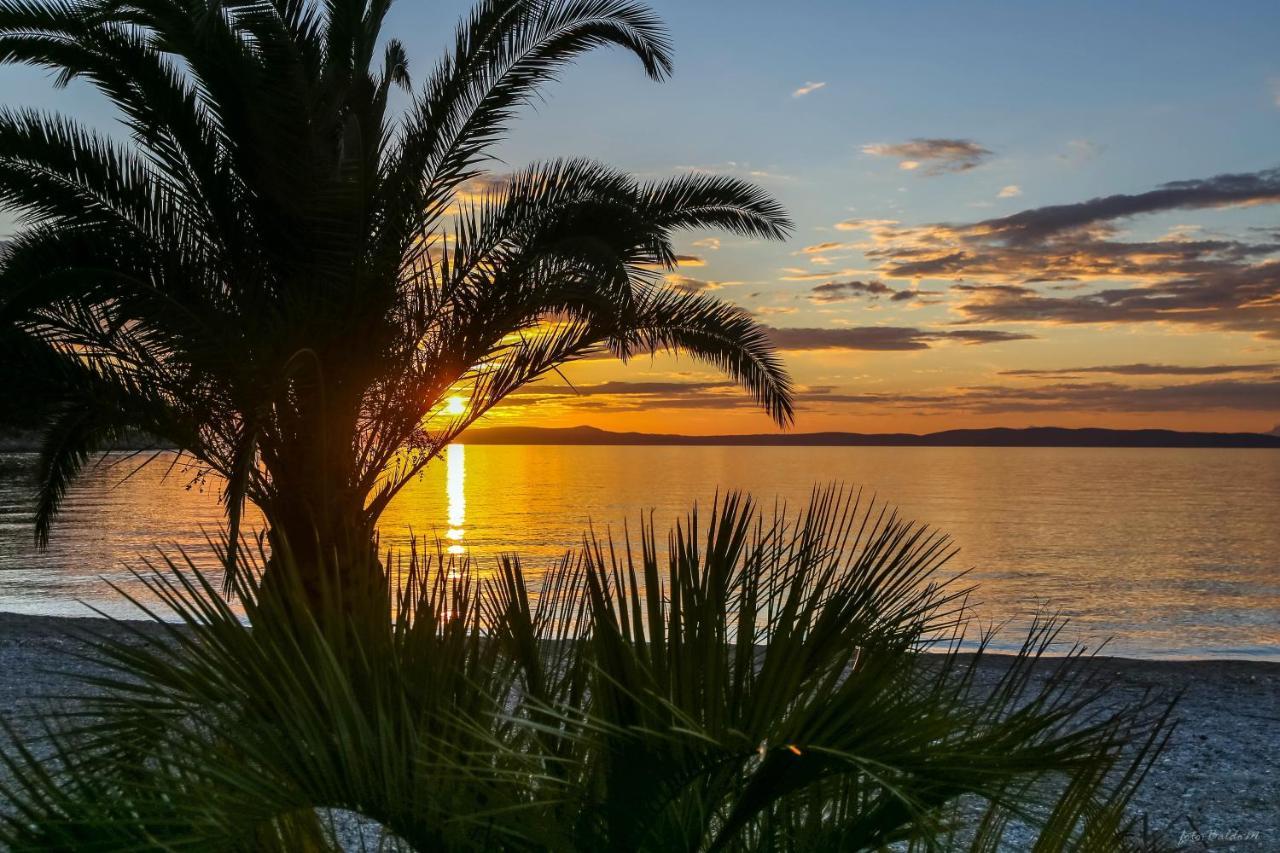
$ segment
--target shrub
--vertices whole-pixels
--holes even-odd
[[[8,753],[0,842],[17,849],[326,849],[336,841],[320,815],[352,812],[407,849],[674,850],[998,849],[1003,842],[1040,850],[1131,848],[1126,805],[1167,735],[1168,704],[1149,698],[1117,708],[1079,648],[1059,649],[1060,622],[1038,620],[1015,655],[989,654],[990,632],[972,638],[966,586],[944,568],[954,549],[945,537],[848,492],[826,490],[804,512],[761,514],[747,498],[730,494],[702,518],[696,510],[672,531],[662,552],[651,523],[641,523],[637,543],[587,537],[581,550],[531,584],[514,556],[487,573],[438,549],[389,561],[388,599],[299,609],[286,588],[265,595],[255,571],[243,572],[236,591],[252,629],[184,557],[138,572],[163,606],[143,609],[152,625],[122,624],[97,639],[90,654],[103,673],[85,679],[85,697],[50,725],[52,759],[41,762],[21,743]]]

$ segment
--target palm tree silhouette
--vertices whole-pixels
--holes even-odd
[[[655,81],[671,72],[668,40],[659,20],[640,4],[618,0],[485,0],[459,25],[454,44],[399,113],[387,110],[392,87],[411,88],[405,49],[381,35],[390,0],[0,0],[0,60],[52,69],[60,82],[87,80],[117,107],[134,143],[120,145],[67,118],[11,109],[0,112],[0,200],[28,217],[0,264],[0,309],[11,359],[21,357],[58,398],[40,459],[37,538],[44,542],[67,486],[95,450],[136,429],[154,435],[225,479],[233,572],[242,504],[254,501],[304,565],[313,548],[369,547],[377,518],[399,489],[467,426],[515,389],[577,358],[606,351],[619,358],[658,351],[684,352],[724,370],[783,426],[793,418],[790,380],[759,324],[737,307],[663,285],[663,272],[674,267],[673,231],[713,227],[756,238],[781,238],[791,226],[781,206],[759,188],[729,177],[691,174],[649,184],[586,159],[543,162],[496,180],[484,170],[515,112],[569,60],[599,45],[625,48]],[[469,399],[463,414],[448,413],[443,401],[458,393]]]

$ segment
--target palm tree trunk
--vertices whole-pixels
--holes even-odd
[[[386,576],[379,560],[373,523],[365,511],[365,494],[353,485],[356,480],[353,470],[360,398],[348,389],[361,387],[344,374],[341,359],[315,355],[315,379],[299,377],[293,386],[293,395],[277,401],[277,409],[292,412],[277,450],[268,463],[273,499],[262,507],[269,527],[268,537],[272,553],[263,577],[264,589],[304,607],[312,614],[390,614]]]
[[[268,536],[271,552],[263,577],[263,590],[304,607],[314,616],[390,614],[386,574],[377,554],[376,533],[363,508],[363,497],[340,493],[324,487],[324,480],[308,477],[299,482],[277,479],[275,485],[281,498],[263,509],[269,525]]]

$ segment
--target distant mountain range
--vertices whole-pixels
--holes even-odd
[[[693,436],[631,432],[612,432],[586,426],[567,428],[507,427],[479,428],[466,431],[461,443],[476,445],[670,445],[693,446],[864,446],[1005,447],[1274,448],[1280,449],[1280,435],[1251,433],[1211,433],[1148,429],[1144,430],[1072,429],[1054,427],[971,429],[952,430],[921,435],[905,433],[871,434],[839,432]]]
[[[721,446],[818,446],[839,447],[878,446],[959,447],[1271,448],[1280,450],[1280,433],[1216,433],[1155,430],[1072,429],[1049,427],[951,430],[920,435],[907,433],[869,434],[841,432],[751,434],[739,435],[689,435],[607,431],[587,426],[564,428],[510,427],[474,428],[464,433],[460,443],[472,445]],[[41,446],[42,433],[32,430],[0,428],[0,451],[35,451]],[[155,448],[155,442],[141,436],[118,443],[117,449]]]

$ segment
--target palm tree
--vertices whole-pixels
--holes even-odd
[[[672,70],[667,38],[659,21],[641,4],[624,0],[483,0],[459,27],[451,50],[414,90],[402,44],[381,34],[391,0],[0,0],[0,61],[51,69],[59,83],[86,80],[116,106],[133,142],[123,145],[65,118],[15,109],[0,110],[0,202],[25,213],[27,222],[0,263],[0,327],[21,332],[21,349],[58,399],[40,460],[37,538],[46,542],[60,499],[91,453],[123,434],[143,430],[224,479],[231,540],[227,568],[233,573],[244,499],[262,508],[276,540],[288,539],[299,562],[319,564],[317,549],[370,549],[376,519],[401,487],[463,430],[513,390],[585,355],[681,351],[716,366],[738,383],[781,425],[793,418],[790,381],[761,327],[737,307],[665,286],[662,274],[676,263],[671,235],[685,228],[717,228],[754,238],[782,238],[791,227],[780,204],[752,185],[725,176],[689,175],[647,183],[585,159],[538,163],[495,181],[484,170],[515,112],[568,61],[597,46],[621,46],[657,81]],[[463,414],[450,414],[442,403],[453,394],[469,398]],[[395,86],[412,92],[407,109],[388,107]]]

